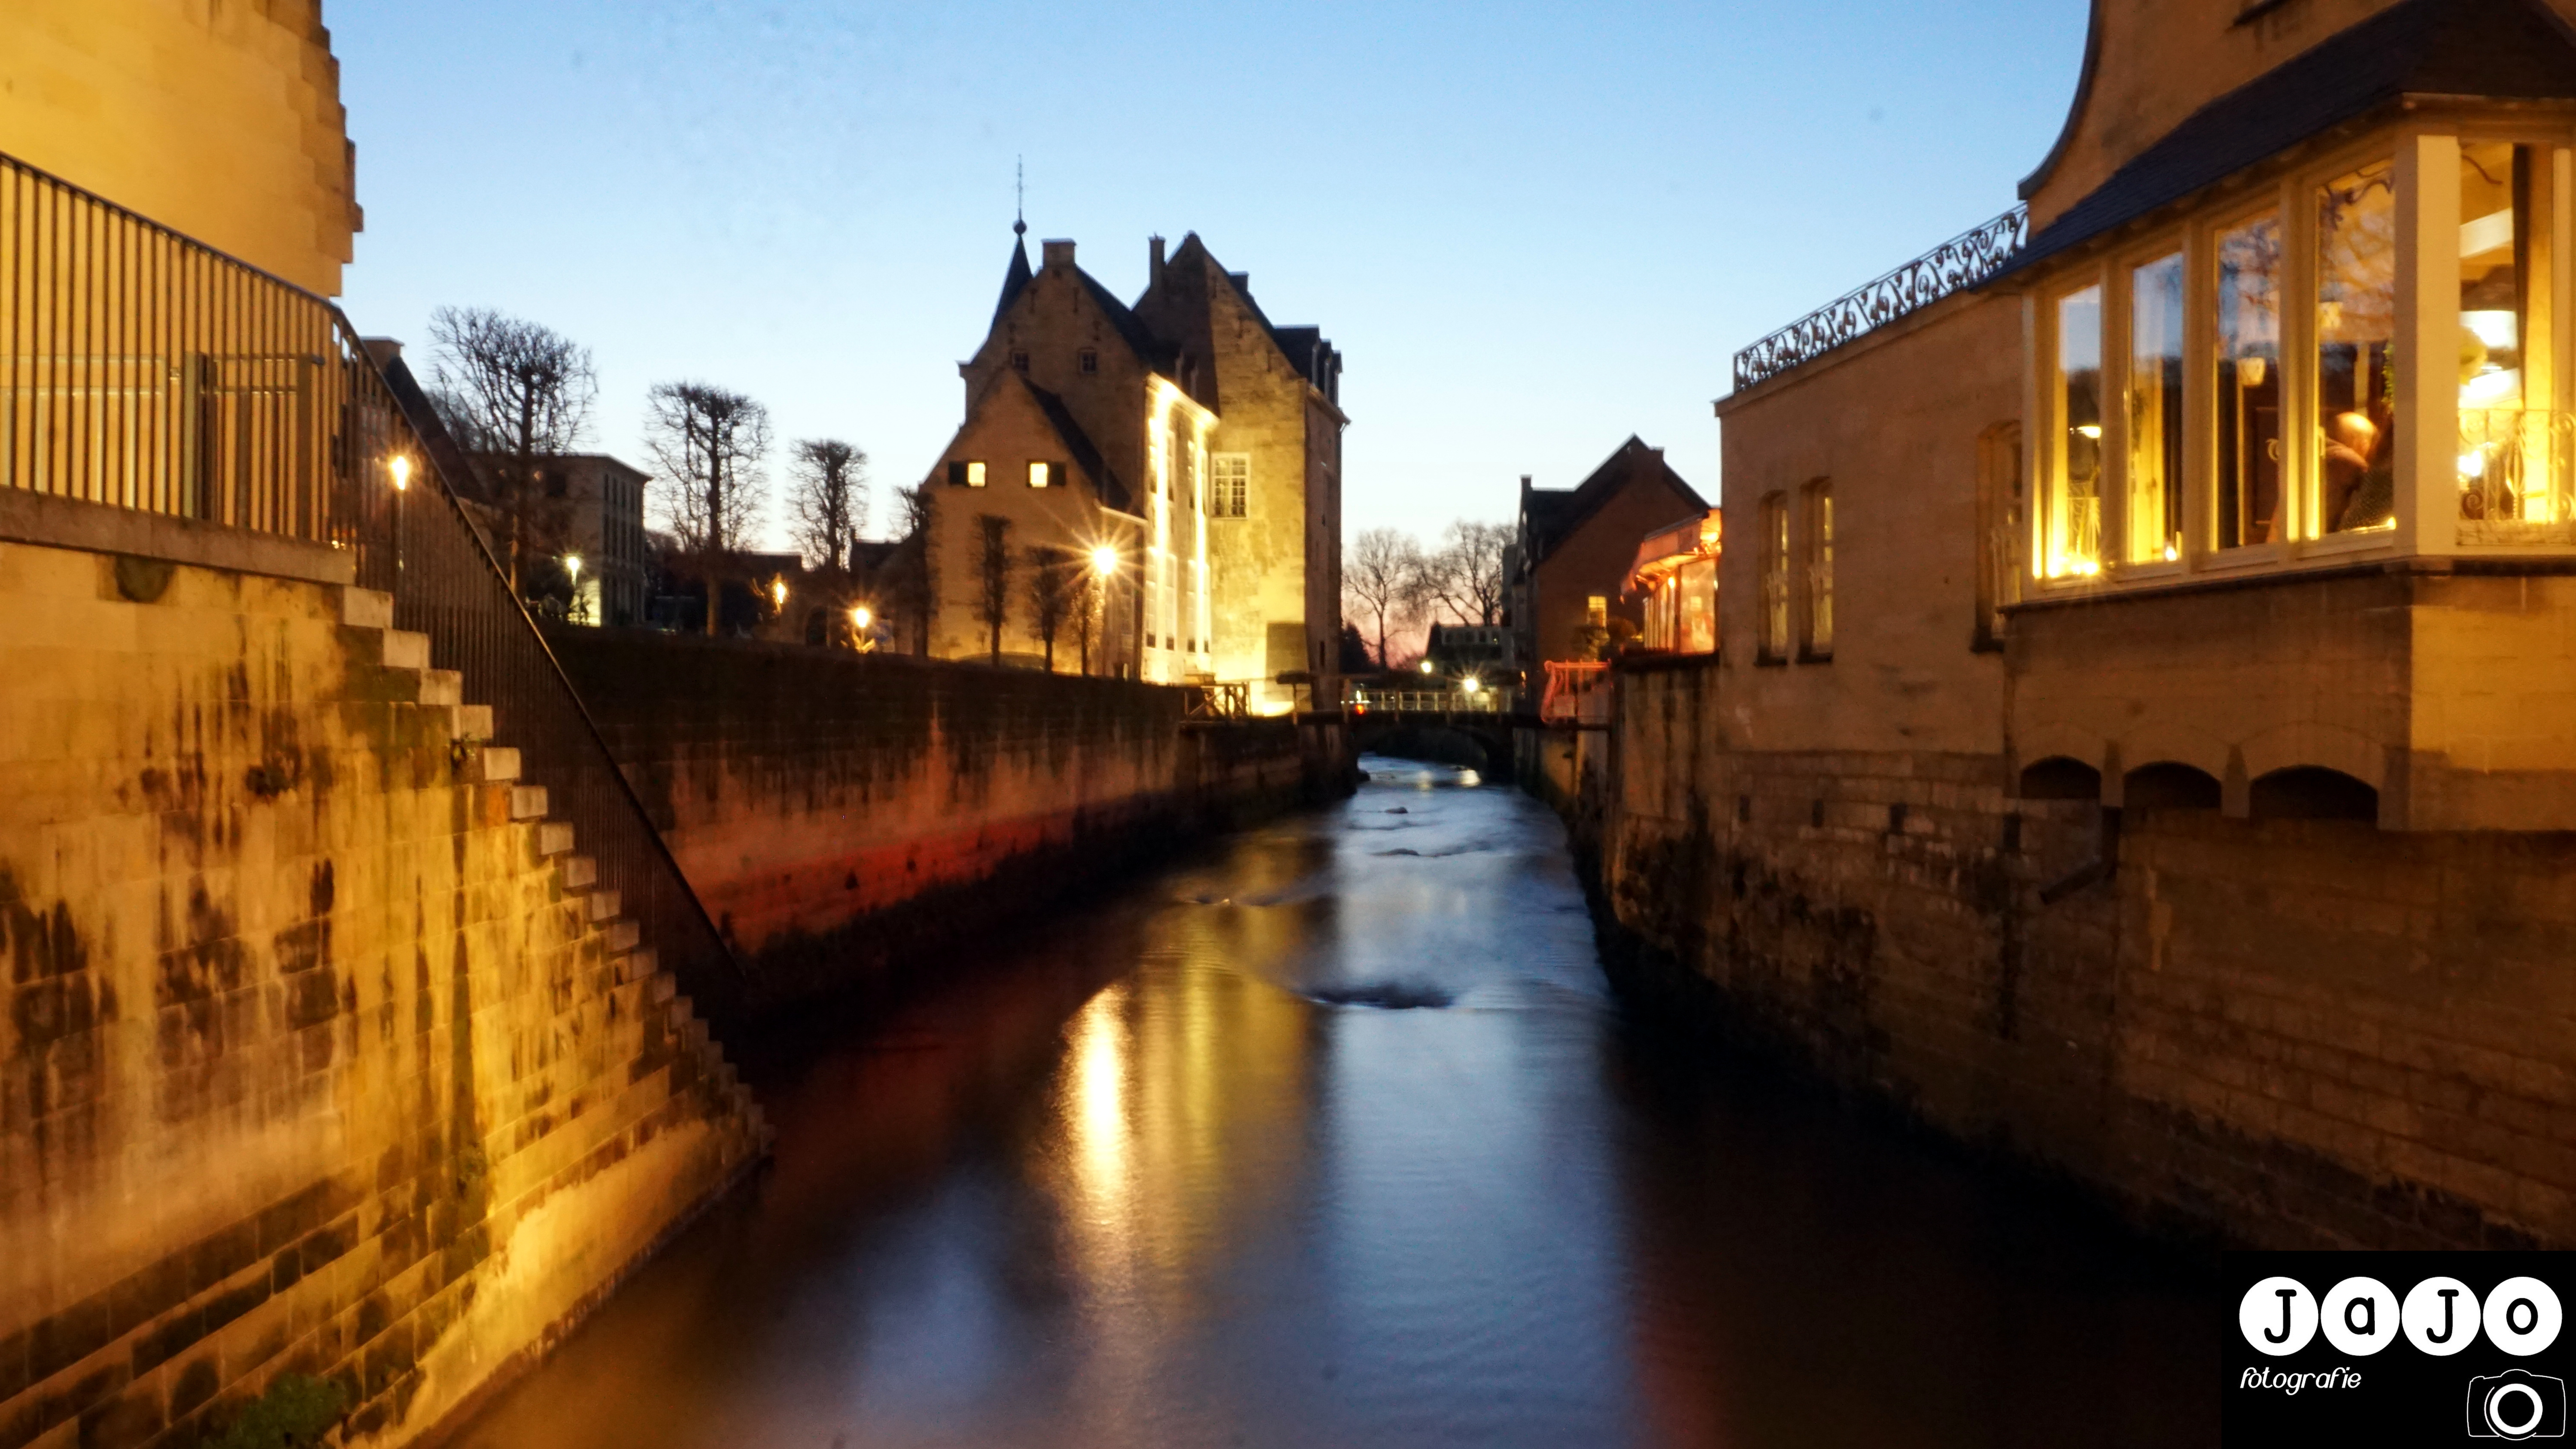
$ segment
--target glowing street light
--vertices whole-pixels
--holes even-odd
[[[577,585],[584,561],[578,554],[567,554],[564,558],[564,564],[571,581]]]
[[[397,492],[407,491],[408,480],[412,466],[407,455],[396,454],[388,461],[394,487]]]
[[[782,609],[788,594],[788,587],[782,577],[774,577],[769,590],[774,609]]]
[[[1104,578],[1116,574],[1119,564],[1119,552],[1114,546],[1104,544],[1095,547],[1091,552],[1091,565],[1093,573]]]
[[[856,605],[849,610],[850,619],[854,628],[863,631],[870,627],[873,619],[872,611],[866,605]]]
[[[1480,693],[1482,689],[1481,679],[1470,675],[1462,681],[1461,687],[1464,692],[1470,695],[1474,695]]]
[[[1434,665],[1432,661],[1425,659],[1419,665],[1420,672],[1426,675],[1434,673]]]

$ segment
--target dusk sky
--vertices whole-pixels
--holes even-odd
[[[2078,74],[2084,0],[1983,0],[1977,4],[1286,5],[710,3],[706,0],[335,0],[328,6],[366,218],[343,300],[361,331],[405,338],[425,376],[426,316],[439,303],[496,307],[547,323],[593,348],[601,381],[590,445],[642,464],[643,393],[655,381],[695,376],[748,391],[773,409],[777,439],[843,436],[869,452],[878,523],[889,489],[920,480],[962,417],[961,361],[984,335],[1011,243],[1014,158],[1026,158],[1029,240],[1075,238],[1084,267],[1130,302],[1144,286],[1148,236],[1198,233],[1280,324],[1319,324],[1346,355],[1346,536],[1385,523],[1433,536],[1454,517],[1508,518],[1518,475],[1567,487],[1635,432],[1714,499],[1719,444],[1712,412],[1736,348],[2008,206],[2056,134]]]

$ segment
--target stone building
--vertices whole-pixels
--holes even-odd
[[[764,1128],[674,974],[723,949],[711,923],[672,931],[674,890],[645,891],[652,829],[455,505],[395,376],[330,307],[359,220],[329,41],[313,0],[15,0],[0,7],[0,469],[0,953],[11,961],[0,1018],[0,1445],[195,1445],[256,1437],[392,1446],[430,1437],[542,1352],[677,1226],[762,1155]]]
[[[1515,634],[1514,656],[1522,670],[1533,670],[1548,661],[1588,660],[1615,631],[1632,637],[1643,632],[1644,609],[1627,587],[1639,540],[1650,533],[1708,512],[1710,505],[1665,462],[1663,452],[1632,436],[1579,485],[1570,489],[1539,488],[1523,477],[1514,535],[1504,563],[1508,621]]]
[[[1576,745],[1620,920],[1738,1026],[1964,1137],[2002,1143],[2094,1182],[2146,1214],[2265,1241],[2373,1246],[2576,1240],[2576,1010],[2558,984],[2576,937],[2576,696],[2566,692],[2576,550],[2576,332],[2564,310],[2576,245],[2576,8],[2525,0],[2095,0],[2083,74],[2063,133],[2008,214],[1742,352],[1722,417],[1726,517],[1719,655],[1620,671],[1615,746]]]
[[[1312,328],[1273,328],[1238,274],[1225,274],[1194,235],[1167,261],[1157,238],[1148,290],[1132,310],[1076,264],[1073,241],[1047,240],[1036,270],[1016,242],[987,339],[962,367],[967,417],[928,478],[933,656],[1128,675],[1155,681],[1251,681],[1256,709],[1285,711],[1295,695],[1277,676],[1331,670],[1339,594],[1339,354]]]
[[[649,474],[606,454],[568,454],[544,460],[526,509],[529,528],[520,590],[532,603],[547,599],[574,623],[628,627],[645,622],[648,558],[644,503]],[[489,501],[492,489],[480,477],[489,468],[508,466],[506,459],[475,453],[468,463],[482,492],[466,500],[470,516],[497,559],[508,559],[509,519]]]

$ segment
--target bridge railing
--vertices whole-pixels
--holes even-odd
[[[1484,689],[1472,692],[1461,690],[1383,690],[1363,686],[1353,689],[1350,703],[1361,710],[1381,712],[1468,714],[1512,714],[1520,704],[1517,690]]]
[[[732,988],[738,967],[522,606],[458,504],[440,457],[456,458],[403,365],[380,366],[333,303],[10,157],[0,154],[0,485],[324,545],[348,553],[357,585],[392,595],[395,627],[428,634],[435,666],[462,671],[473,701],[491,705],[496,738],[520,749],[524,779],[548,787],[550,811],[573,822],[578,846],[692,991]]]

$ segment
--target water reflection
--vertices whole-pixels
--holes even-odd
[[[471,1445],[1822,1444],[2165,1444],[2211,1439],[2217,1315],[2198,1280],[2165,1282],[2175,1265],[1814,1105],[1682,1072],[1625,1026],[1606,995],[1556,825],[1533,802],[1456,770],[1372,759],[1373,781],[1347,805],[1225,842],[1191,865],[960,972],[954,985],[764,1084],[781,1135],[774,1167],[627,1286],[546,1368],[503,1397],[463,1441]]]

